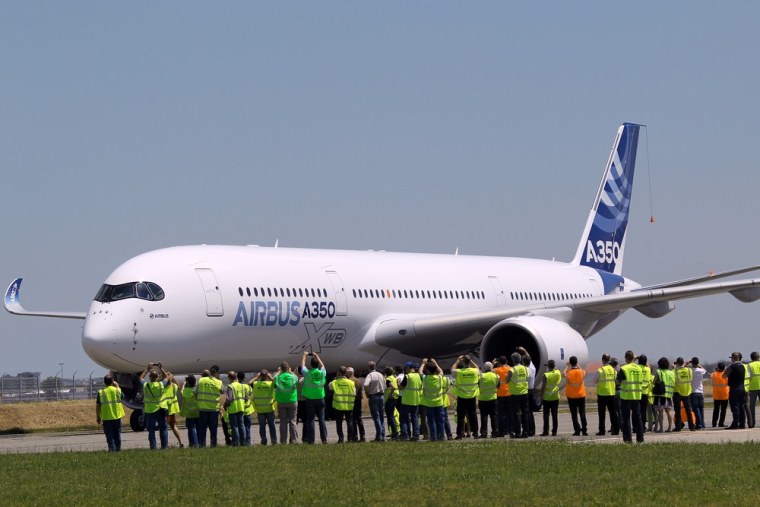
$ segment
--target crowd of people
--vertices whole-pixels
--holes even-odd
[[[328,443],[327,419],[334,419],[338,442],[366,442],[362,414],[364,397],[375,429],[375,440],[436,441],[469,438],[528,438],[536,435],[534,412],[543,411],[543,430],[539,436],[557,436],[558,410],[563,388],[570,411],[574,436],[589,435],[586,414],[586,384],[593,385],[596,391],[599,435],[622,435],[624,442],[643,442],[645,432],[697,431],[706,428],[703,382],[711,381],[713,396],[712,428],[736,429],[755,426],[755,405],[760,394],[760,353],[752,352],[750,363],[743,363],[741,352],[731,353],[731,364],[720,363],[709,375],[695,356],[688,363],[680,356],[673,363],[664,356],[651,366],[646,356],[626,351],[624,364],[604,353],[601,366],[589,376],[573,355],[561,373],[553,360],[547,361],[542,379],[536,379],[536,368],[528,352],[520,346],[508,357],[502,356],[479,365],[470,355],[458,356],[447,375],[435,359],[424,358],[421,363],[408,362],[402,367],[387,367],[381,372],[370,360],[365,376],[357,376],[352,366],[341,366],[330,381],[319,354],[304,352],[295,373],[288,362],[282,362],[274,373],[262,369],[247,383],[245,373],[228,371],[226,388],[219,376],[219,367],[215,365],[202,372],[199,378],[187,374],[181,387],[174,376],[159,363],[149,363],[140,376],[149,448],[168,448],[170,428],[180,447],[185,447],[175,417],[183,415],[187,430],[187,444],[192,447],[216,446],[220,419],[227,446],[251,446],[252,417],[256,414],[261,445]],[[109,451],[121,450],[121,420],[124,416],[120,387],[109,374],[97,396],[97,423],[103,425]],[[455,429],[452,433],[449,415],[451,405],[455,405]],[[729,426],[724,425],[728,406],[733,418]],[[302,423],[299,440],[298,420]],[[275,415],[279,421],[279,438]]]

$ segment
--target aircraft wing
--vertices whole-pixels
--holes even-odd
[[[62,318],[77,319],[86,319],[86,312],[62,312],[40,311],[29,311],[24,309],[20,302],[20,287],[22,282],[22,278],[16,278],[9,286],[5,294],[4,302],[5,308],[8,312],[18,315],[36,316]]]
[[[437,350],[454,352],[468,345],[477,346],[481,338],[492,326],[505,319],[526,315],[542,315],[569,322],[574,312],[579,311],[601,316],[615,312],[620,312],[633,308],[652,318],[664,316],[673,309],[672,301],[725,293],[729,293],[740,301],[749,303],[760,299],[760,278],[734,281],[684,284],[677,282],[677,286],[653,289],[647,288],[578,300],[538,303],[529,305],[455,314],[412,316],[393,316],[382,320],[376,325],[374,338],[377,344],[400,350],[409,351],[413,349],[428,350],[433,346]]]
[[[692,285],[710,280],[714,280],[733,276],[753,271],[760,270],[760,265],[757,265],[735,270],[717,273],[710,273],[701,276],[677,281],[669,282],[642,287],[636,290],[648,290]]]

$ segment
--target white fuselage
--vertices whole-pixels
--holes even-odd
[[[104,283],[115,286],[135,282],[155,282],[166,295],[159,301],[131,298],[106,302],[92,301],[83,330],[83,348],[93,360],[105,367],[120,372],[140,372],[148,362],[161,362],[174,372],[197,372],[217,363],[223,370],[250,371],[262,368],[275,369],[283,360],[298,365],[304,350],[318,352],[329,369],[345,364],[364,365],[369,359],[393,365],[411,359],[395,350],[378,345],[373,338],[373,326],[384,317],[418,316],[459,313],[604,295],[605,289],[596,270],[559,262],[528,259],[453,255],[203,245],[167,248],[137,256],[117,268]],[[476,340],[460,345],[460,353],[479,345]],[[567,322],[582,334],[585,323]],[[431,357],[458,352],[430,350]]]

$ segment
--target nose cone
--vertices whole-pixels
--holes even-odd
[[[136,368],[127,358],[131,337],[123,333],[117,332],[113,315],[99,303],[95,303],[88,314],[84,324],[82,336],[82,346],[87,355],[94,361],[104,367],[115,371],[130,372]],[[93,308],[98,305],[101,308]]]

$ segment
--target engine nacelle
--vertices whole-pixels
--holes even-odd
[[[503,355],[508,357],[515,351],[516,347],[521,346],[527,350],[536,368],[537,387],[541,383],[542,375],[546,370],[545,364],[550,359],[555,360],[556,368],[561,371],[571,356],[576,356],[580,365],[584,368],[588,358],[588,349],[585,341],[581,335],[564,322],[541,316],[522,316],[503,320],[492,327],[486,334],[481,343],[480,354],[482,361],[488,361]]]

